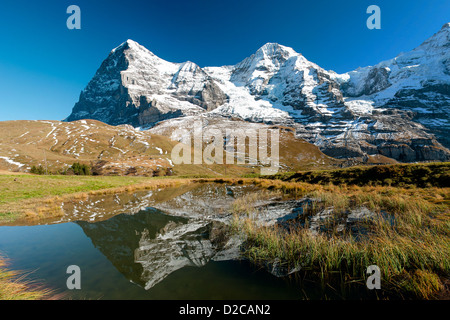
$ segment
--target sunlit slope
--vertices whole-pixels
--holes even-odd
[[[12,121],[0,122],[0,170],[15,172],[29,172],[32,166],[41,166],[49,173],[62,173],[76,162],[90,165],[94,174],[105,175],[140,175],[149,176],[172,175],[239,175],[249,173],[259,173],[261,164],[256,165],[244,164],[240,165],[234,164],[215,164],[209,165],[177,164],[172,161],[172,149],[180,142],[173,136],[174,130],[180,128],[192,128],[194,119],[186,117],[182,123],[176,122],[163,123],[152,130],[142,131],[127,125],[113,126],[94,120],[83,120],[71,122],[49,121]],[[254,127],[258,130],[262,128],[279,130],[279,155],[280,171],[292,171],[306,169],[322,169],[345,165],[342,160],[337,160],[322,153],[319,148],[301,139],[296,138],[291,128],[250,123],[243,121],[238,121],[239,127],[246,129]],[[215,120],[209,119],[208,128],[218,128],[225,131],[228,127],[236,127],[237,122],[223,119]],[[271,154],[270,145],[267,153]]]
[[[170,161],[170,151],[176,143],[162,136],[147,134],[134,129],[130,126],[110,126],[98,121],[90,120],[82,120],[68,123],[56,121],[14,121],[0,122],[0,169],[27,172],[33,166],[41,165],[49,171],[54,173],[63,171],[75,162],[85,163],[97,168],[99,174],[105,173],[114,174],[150,174],[156,171],[165,171],[172,167]]]

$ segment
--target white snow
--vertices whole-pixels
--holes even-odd
[[[356,114],[363,115],[367,114],[371,114],[374,108],[373,105],[373,101],[372,101],[356,99],[354,100],[346,100],[345,104],[349,107],[350,110]]]
[[[19,168],[23,166],[24,166],[24,164],[14,161],[8,157],[0,156],[0,159],[2,159],[11,164],[14,165],[18,166]]]

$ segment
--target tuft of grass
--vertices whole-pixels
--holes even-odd
[[[27,279],[27,275],[17,271],[8,270],[6,259],[0,257],[0,300],[33,300],[50,299],[54,295],[54,291],[43,286],[34,281]]]
[[[419,269],[412,272],[403,272],[396,283],[399,290],[403,291],[412,292],[416,292],[418,296],[427,299],[432,299],[436,297],[436,292],[440,292],[445,288],[439,276],[434,273],[424,270]]]

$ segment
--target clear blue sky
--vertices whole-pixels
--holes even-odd
[[[291,47],[322,67],[341,73],[392,58],[401,52],[411,50],[440,29],[444,23],[450,22],[450,1],[420,0],[382,0],[324,1],[278,0],[274,1],[258,0],[182,0],[112,1],[56,0],[38,1],[2,0],[0,11],[0,120],[41,119],[61,120],[69,115],[81,92],[111,50],[127,39],[135,40],[163,59],[174,62],[194,61],[201,66],[215,66],[235,64],[250,55],[267,42],[275,42]],[[369,30],[366,26],[366,8],[374,3],[381,8],[382,30]],[[67,30],[67,7],[74,4],[81,8],[82,30]]]

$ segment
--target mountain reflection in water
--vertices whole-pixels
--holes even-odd
[[[229,238],[225,235],[227,227],[222,222],[198,219],[189,219],[184,217],[170,216],[155,208],[149,208],[134,215],[122,214],[108,220],[92,223],[82,221],[76,222],[91,240],[95,247],[101,251],[126,278],[148,289],[160,282],[173,272],[186,266],[203,266],[211,260],[216,261],[237,259],[239,255],[238,247],[239,243],[237,239]]]

